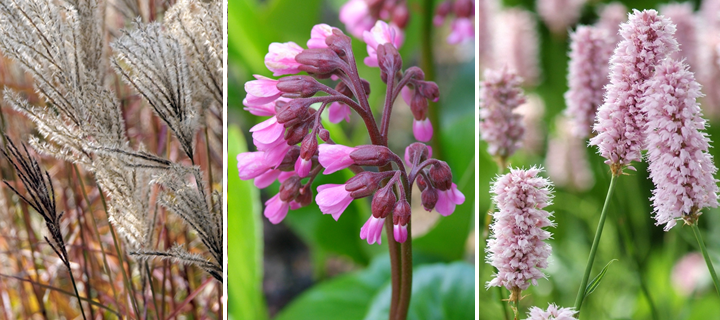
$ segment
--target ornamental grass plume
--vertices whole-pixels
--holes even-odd
[[[579,26],[570,36],[571,42],[570,46],[568,74],[568,90],[564,95],[567,108],[564,112],[571,122],[572,126],[571,134],[581,139],[585,139],[590,136],[598,108],[603,102],[604,87],[608,82],[608,64],[614,45],[614,41],[606,29],[593,26]]]
[[[537,28],[537,20],[533,13],[523,9],[517,8],[511,8],[500,11],[497,15],[497,21],[502,21],[502,26],[494,27],[493,42],[492,46],[493,52],[493,68],[499,68],[505,66],[516,72],[525,81],[524,85],[531,86],[535,85],[539,80],[540,76],[539,51],[539,38]]]
[[[532,307],[528,313],[528,317],[524,320],[573,320],[577,319],[574,315],[578,312],[570,308],[562,308],[550,303],[546,311],[537,307]]]
[[[480,122],[479,126],[482,139],[488,143],[488,153],[496,159],[500,167],[504,168],[507,159],[511,156],[521,147],[525,129],[522,123],[522,117],[514,111],[526,101],[523,91],[520,87],[523,80],[506,66],[498,70],[485,69],[484,78],[480,86]]]
[[[652,198],[654,216],[657,225],[665,224],[664,230],[669,231],[681,217],[688,224],[695,224],[704,207],[718,207],[718,189],[714,175],[717,169],[713,162],[713,158],[708,151],[710,141],[706,133],[701,131],[705,129],[706,123],[697,100],[701,96],[700,87],[686,64],[675,60],[667,60],[656,68],[655,74],[649,83],[646,100],[641,105],[649,120],[646,129],[648,148],[647,158],[649,166],[650,177],[655,185]]]
[[[498,269],[497,275],[485,286],[504,286],[513,293],[511,300],[519,299],[520,291],[527,289],[532,284],[537,286],[537,280],[546,277],[540,269],[546,268],[552,248],[545,241],[551,237],[551,233],[543,228],[554,226],[550,218],[553,214],[543,209],[551,204],[552,195],[551,182],[547,179],[539,176],[542,168],[534,167],[526,170],[511,168],[510,173],[498,177],[490,190],[494,195],[493,200],[497,205],[498,211],[492,213],[493,221],[491,227],[492,233],[487,245],[488,256],[486,261]]]
[[[690,66],[690,70],[697,71],[697,36],[698,32],[696,28],[697,24],[697,19],[694,13],[693,4],[689,2],[681,3],[670,3],[659,6],[659,13],[670,19],[676,27],[675,37],[679,44],[679,50],[670,55],[670,59],[679,60],[686,59],[686,63]]]
[[[651,78],[655,67],[665,58],[677,50],[678,45],[673,36],[675,27],[670,20],[660,15],[654,10],[634,10],[627,23],[621,25],[620,33],[623,39],[615,50],[610,62],[610,83],[607,88],[604,104],[598,108],[597,120],[594,126],[597,135],[590,139],[590,144],[598,146],[600,154],[607,159],[605,163],[610,165],[613,175],[620,175],[625,167],[632,169],[631,161],[641,161],[641,152],[645,147],[645,124],[648,118],[639,105],[648,86],[646,82]]]

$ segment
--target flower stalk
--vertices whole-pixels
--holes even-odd
[[[713,266],[712,261],[709,256],[705,245],[699,230],[697,220],[695,223],[691,224],[692,229],[699,246],[712,278],[715,288],[720,296],[720,282]]]

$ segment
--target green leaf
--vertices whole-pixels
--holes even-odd
[[[463,262],[457,262],[450,264],[441,264],[425,265],[414,269],[412,288],[412,295],[407,320],[474,319],[475,301],[475,271],[473,265]],[[372,304],[364,320],[387,319],[390,307],[391,288],[389,283],[373,300]]]
[[[602,279],[605,275],[608,269],[609,265],[618,260],[616,259],[612,259],[614,260],[609,261],[598,275],[594,278],[591,281],[587,286],[585,292],[585,297],[589,296],[592,292],[593,293],[600,283]]]
[[[355,273],[343,275],[316,285],[298,297],[279,313],[275,320],[312,320],[337,319],[356,320],[363,319],[371,300],[376,294],[390,279],[390,266],[388,257],[382,257],[374,260],[367,269]]]
[[[228,130],[228,233],[228,262],[228,314],[235,319],[267,319],[267,314],[262,293],[262,278],[263,236],[261,220],[261,204],[258,190],[252,185],[252,181],[241,181],[238,176],[236,155],[247,150],[245,141],[238,127],[232,126]]]

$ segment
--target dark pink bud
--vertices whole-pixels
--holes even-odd
[[[330,139],[330,135],[329,131],[323,128],[319,130],[319,134],[318,135],[322,140],[326,142]]]
[[[405,76],[417,80],[424,80],[425,76],[423,71],[419,67],[413,66],[405,70]]]
[[[394,8],[392,16],[392,22],[401,29],[405,29],[409,19],[409,14],[407,6],[405,2],[404,2],[400,4],[399,4]]]
[[[276,102],[276,109],[280,108],[276,116],[278,123],[283,124],[287,128],[294,125],[304,121],[307,117],[309,113],[308,108],[310,104],[306,99],[294,99],[286,103],[281,104],[280,102]]]
[[[452,8],[452,2],[450,1],[444,1],[437,6],[436,11],[436,15],[443,17],[447,16],[450,12]]]
[[[428,173],[429,177],[433,183],[436,188],[442,191],[450,189],[452,185],[452,173],[450,167],[444,161],[440,161],[433,165],[432,165]]]
[[[370,83],[366,80],[361,78],[361,83],[363,88],[366,95],[369,95],[371,91]]]
[[[428,99],[434,102],[437,102],[439,97],[439,89],[436,83],[432,82],[421,81],[417,81],[416,90],[418,92],[423,96]]]
[[[278,193],[281,200],[285,202],[289,202],[296,198],[297,195],[299,195],[300,185],[301,187],[300,176],[294,175],[284,181],[281,185]]]
[[[300,189],[300,193],[296,196],[295,201],[300,204],[301,207],[304,207],[308,205],[312,202],[313,194],[312,189],[308,187]]]
[[[310,97],[314,95],[320,90],[320,84],[313,77],[309,76],[300,75],[298,76],[292,76],[281,78],[276,86],[278,90],[286,94],[285,96],[294,98],[301,97]]]
[[[295,145],[301,142],[309,132],[312,123],[305,122],[299,123],[292,126],[288,127],[284,137],[288,145]]]
[[[394,157],[392,151],[388,148],[383,146],[371,145],[363,145],[356,147],[356,150],[350,153],[350,157],[354,162],[356,164],[362,166],[377,166],[379,167],[387,165]]]
[[[294,170],[294,167],[297,160],[300,154],[300,147],[293,145],[285,155],[281,163],[277,168],[278,170],[285,171],[290,171]]]
[[[421,201],[423,206],[426,211],[432,211],[435,207],[435,206],[438,201],[438,194],[435,188],[429,187],[422,191],[421,196]]]
[[[389,76],[391,81],[396,73],[401,69],[402,65],[402,59],[399,53],[395,47],[392,43],[386,43],[377,45],[377,53],[378,65],[381,70],[381,76],[384,82],[388,81]]]
[[[336,52],[328,48],[314,48],[310,49],[306,49],[301,53],[296,56],[295,60],[302,64],[299,68],[301,71],[305,71],[309,73],[323,75],[328,75],[334,72],[341,67],[344,62],[339,58]],[[331,35],[328,39],[332,37]]]
[[[402,199],[396,203],[393,213],[393,224],[402,226],[407,225],[410,219],[411,213],[411,209],[409,204],[406,199]]]
[[[336,85],[335,90],[344,95],[351,98],[353,97],[353,93],[351,89],[343,82],[341,81]]]
[[[396,197],[390,185],[380,189],[375,194],[372,201],[371,206],[371,211],[374,217],[379,218],[384,218],[388,216],[394,209],[396,201]]]
[[[345,190],[349,192],[351,197],[355,199],[362,198],[372,195],[378,189],[380,184],[383,179],[387,177],[387,174],[378,172],[365,171],[358,174],[352,178],[347,181],[345,185]]]
[[[351,38],[343,33],[342,31],[334,27],[333,29],[332,35],[328,36],[325,41],[329,48],[336,53],[339,57],[345,61],[347,55],[347,51],[352,49],[351,42]]]
[[[305,160],[311,160],[316,153],[318,149],[318,144],[317,139],[314,134],[307,134],[302,141],[300,152],[300,157]]]
[[[405,156],[405,160],[408,165],[419,164],[426,160],[430,157],[430,151],[427,145],[419,142],[415,142],[406,147]]]
[[[474,15],[474,6],[472,0],[456,0],[454,4],[454,12],[457,17],[462,18],[467,18],[473,15]]]
[[[413,116],[416,120],[423,120],[427,118],[428,104],[427,98],[421,94],[419,90],[416,90],[411,101],[410,105]]]
[[[416,184],[417,182],[418,188],[422,191],[424,191],[428,186],[427,182],[424,177],[423,175],[418,175],[416,179]]]

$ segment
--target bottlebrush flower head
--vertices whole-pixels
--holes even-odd
[[[526,100],[520,87],[522,79],[506,67],[499,70],[486,69],[484,73],[484,79],[481,83],[480,94],[480,131],[482,139],[488,143],[488,153],[493,156],[504,160],[510,157],[515,151],[521,147],[524,133],[521,116],[513,111]]]
[[[676,220],[681,217],[689,224],[693,224],[704,207],[718,207],[717,197],[718,189],[714,175],[718,171],[708,150],[710,140],[704,132],[706,122],[696,99],[702,96],[699,85],[695,80],[687,65],[674,60],[668,60],[656,68],[656,73],[650,82],[647,97],[642,106],[649,119],[646,129],[648,148],[647,158],[649,162],[650,177],[655,185],[652,198],[654,212],[657,225],[664,224],[666,232],[676,225]]]
[[[571,308],[561,308],[554,304],[549,304],[547,310],[544,310],[537,307],[531,307],[528,313],[528,317],[524,320],[573,320],[578,319],[574,316],[578,312]]]
[[[569,90],[564,95],[567,107],[564,113],[571,120],[573,128],[571,134],[583,139],[589,136],[595,119],[598,107],[603,103],[604,86],[608,83],[608,65],[614,44],[606,29],[590,26],[580,26],[570,35],[571,45],[568,79]]]
[[[615,50],[610,62],[610,81],[603,105],[599,107],[594,129],[598,134],[590,140],[590,144],[598,146],[600,154],[607,159],[604,163],[609,164],[614,175],[620,175],[623,168],[630,165],[632,161],[641,161],[641,152],[645,147],[645,125],[648,117],[642,110],[640,104],[647,88],[647,81],[651,78],[656,66],[679,47],[674,37],[675,27],[670,20],[660,15],[654,10],[634,11],[627,22],[621,25],[620,33],[623,39]]]
[[[551,238],[551,233],[542,228],[553,226],[550,213],[543,209],[551,204],[552,194],[551,181],[539,176],[541,168],[534,167],[526,170],[513,168],[508,174],[498,177],[491,188],[498,211],[493,213],[492,235],[488,241],[487,250],[489,254],[486,261],[497,268],[498,272],[492,280],[488,282],[487,286],[503,286],[512,291],[519,289],[524,290],[528,288],[530,284],[537,285],[537,280],[546,276],[539,270],[548,266],[547,260],[551,252],[551,246],[543,241]]]
[[[697,23],[697,19],[694,14],[693,4],[688,2],[682,3],[670,3],[659,6],[659,12],[664,16],[671,20],[676,27],[675,37],[679,44],[679,50],[670,55],[671,59],[678,60],[686,59],[692,71],[695,71],[697,58],[697,32],[696,27]]]
[[[499,68],[505,66],[514,71],[524,80],[526,85],[532,85],[536,84],[540,77],[539,56],[539,37],[537,31],[537,21],[535,16],[529,11],[517,8],[511,8],[498,12],[496,19],[502,23],[494,28],[493,42],[492,46],[493,50],[493,62],[494,68]]]
[[[611,51],[622,38],[619,34],[619,28],[622,23],[627,21],[628,17],[628,10],[626,6],[619,2],[610,2],[612,3],[598,5],[597,13],[599,18],[595,25],[597,27],[606,30],[609,37],[607,41],[613,43]]]
[[[545,23],[551,32],[557,35],[566,35],[567,29],[577,22],[580,17],[581,12],[586,0],[538,0],[536,3],[537,12]]]

